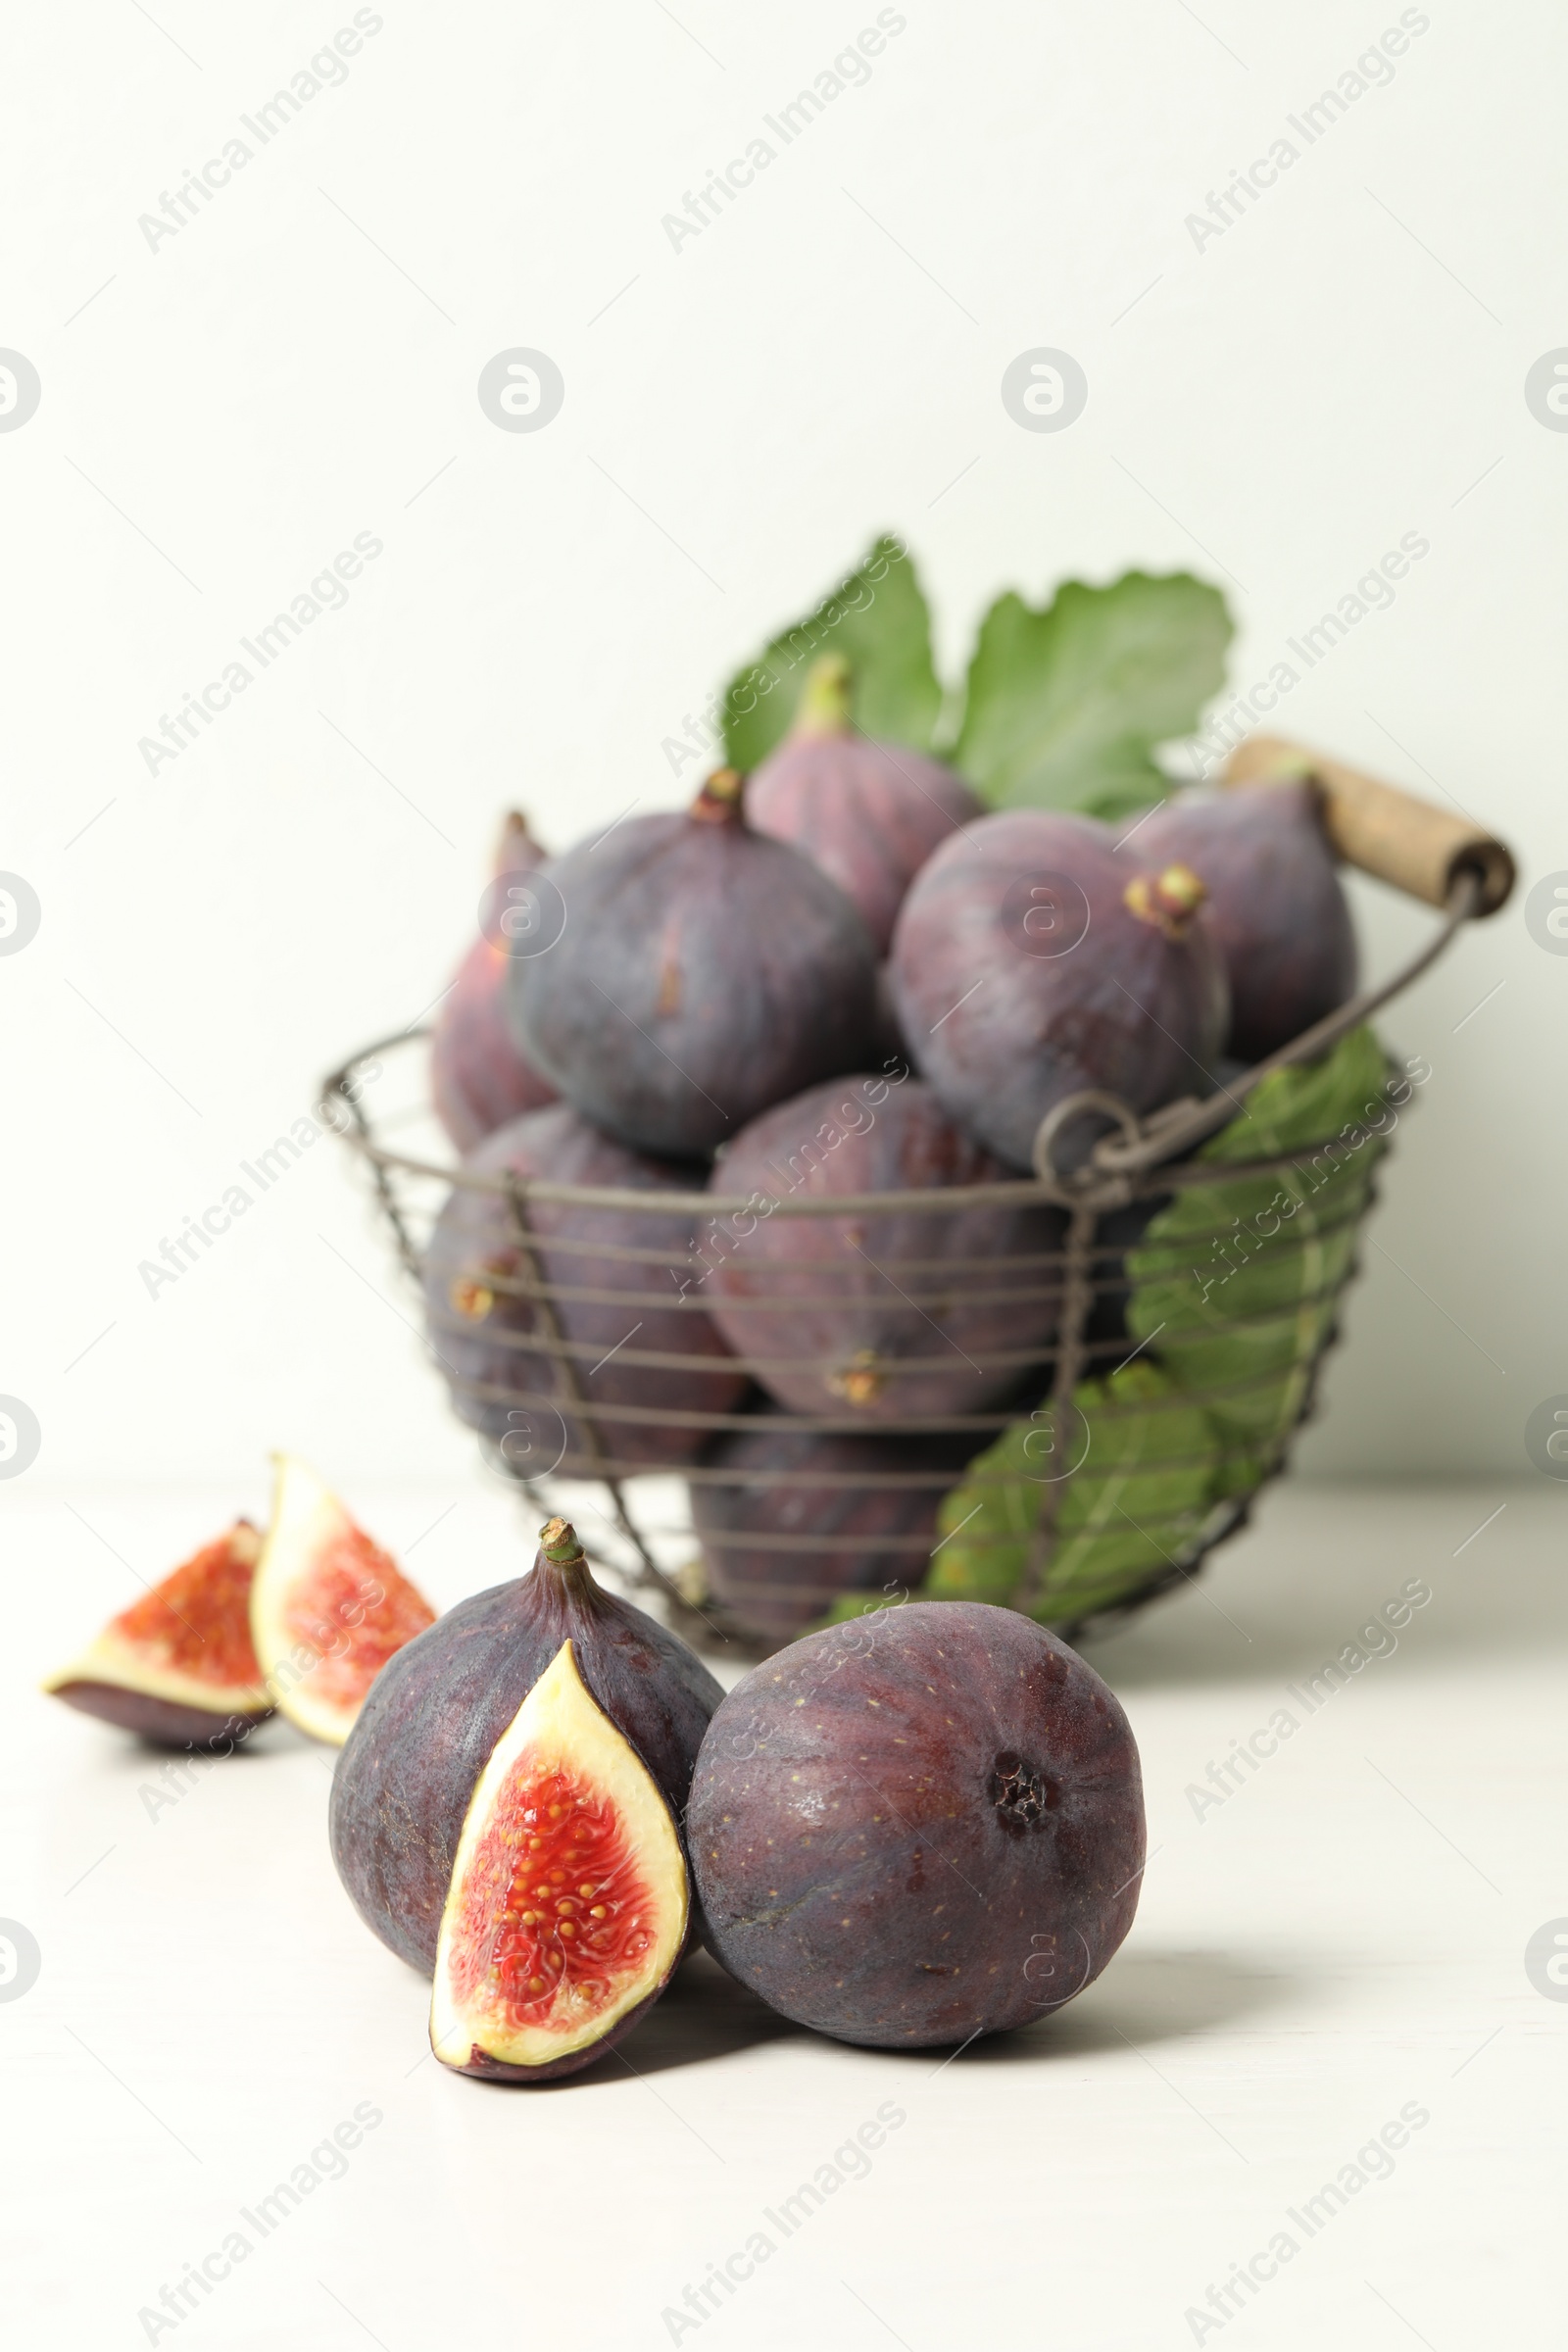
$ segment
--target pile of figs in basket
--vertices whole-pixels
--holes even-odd
[[[809,674],[794,729],[748,778],[721,767],[683,810],[632,816],[551,858],[510,818],[498,859],[510,907],[474,946],[443,1009],[433,1044],[433,1093],[443,1122],[488,1189],[454,1188],[423,1259],[429,1332],[459,1413],[508,1458],[520,1398],[564,1441],[531,1465],[586,1477],[686,1472],[707,1594],[731,1626],[765,1646],[824,1619],[841,1593],[882,1586],[891,1561],[916,1584],[943,1495],[1007,1414],[1037,1406],[1060,1308],[1063,1212],[1045,1199],[964,1199],[934,1214],[932,1194],[1028,1179],[1040,1123],[1069,1097],[1096,1090],[1145,1115],[1293,1040],[1353,993],[1356,957],[1349,916],[1309,784],[1293,781],[1183,792],[1135,824],[1029,807],[989,813],[960,776],[926,754],[870,739],[851,726],[847,665],[830,656]],[[640,1194],[648,1209],[528,1196],[526,1241],[514,1207],[535,1184]],[[923,1204],[799,1213],[805,1204],[903,1193]],[[747,1207],[704,1217],[659,1202],[705,1191]],[[1058,1165],[1104,1132],[1084,1117],[1057,1140]]]

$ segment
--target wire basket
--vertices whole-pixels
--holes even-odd
[[[1438,809],[1323,759],[1253,737],[1231,758],[1231,780],[1310,773],[1339,855],[1444,911],[1437,933],[1402,968],[1210,1097],[1174,1102],[1142,1121],[1112,1096],[1076,1095],[1041,1123],[1033,1178],[935,1191],[780,1198],[775,1217],[898,1219],[907,1245],[875,1268],[920,1315],[960,1281],[967,1300],[1048,1296],[1056,1308],[1049,1343],[965,1354],[1002,1398],[985,1410],[868,1418],[857,1403],[857,1366],[819,1364],[843,1410],[767,1413],[770,1432],[923,1441],[915,1466],[757,1470],[710,1458],[726,1433],[758,1431],[758,1414],[734,1397],[739,1375],[765,1384],[794,1362],[785,1352],[700,1355],[635,1344],[651,1298],[637,1267],[685,1261],[695,1222],[745,1215],[753,1196],[566,1185],[454,1167],[396,1146],[366,1109],[366,1071],[423,1046],[416,1028],[368,1047],[326,1081],[340,1132],[368,1166],[406,1271],[426,1291],[433,1348],[470,1326],[474,1298],[506,1299],[500,1379],[447,1375],[461,1416],[484,1430],[489,1459],[536,1501],[542,1476],[602,1485],[635,1581],[661,1587],[684,1630],[700,1641],[764,1652],[807,1623],[908,1593],[999,1599],[1069,1634],[1136,1607],[1194,1575],[1207,1552],[1240,1525],[1312,1407],[1321,1358],[1338,1335],[1338,1299],[1357,1269],[1356,1237],[1410,1081],[1383,1064],[1357,1117],[1313,1134],[1281,1131],[1270,1150],[1238,1155],[1246,1102],[1274,1071],[1321,1061],[1434,962],[1465,920],[1496,910],[1512,887],[1512,861],[1501,845]],[[676,1453],[704,1525],[695,1556],[671,1577],[632,1510],[626,1485],[648,1473],[649,1435]],[[435,1200],[453,1187],[500,1200],[510,1244],[504,1257],[450,1268],[430,1300],[426,1243]],[[625,1311],[629,1336],[611,1351],[623,1372],[710,1384],[711,1404],[609,1401],[593,1389],[601,1344],[568,1336],[563,1312],[584,1304]],[[894,1524],[863,1535],[755,1526],[736,1502],[760,1485],[815,1498],[885,1493]],[[1052,1212],[1051,1246],[964,1259],[922,1240],[973,1210]],[[1056,1165],[1064,1130],[1091,1111],[1108,1131],[1075,1169]],[[946,1351],[858,1369],[898,1384],[953,1362]],[[788,1323],[804,1309],[800,1280],[745,1301]],[[659,1314],[707,1314],[701,1287],[659,1303]],[[648,1239],[617,1241],[627,1211]],[[858,1545],[846,1589],[846,1545]]]

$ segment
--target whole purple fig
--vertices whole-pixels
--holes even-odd
[[[758,1364],[757,1376],[775,1398],[797,1411],[882,1421],[978,1412],[1013,1389],[1054,1331],[1059,1305],[1062,1220],[1051,1207],[956,1204],[948,1212],[915,1207],[805,1216],[772,1214],[775,1201],[858,1194],[918,1194],[928,1202],[943,1191],[1007,1181],[1008,1173],[947,1114],[930,1089],[913,1080],[862,1077],[812,1090],[756,1119],[727,1149],[711,1180],[717,1192],[751,1195],[752,1208],[730,1219],[704,1284],[713,1320],[731,1347]]]
[[[1139,1757],[1127,1717],[1112,1691],[1076,1652],[1023,1616],[982,1603],[915,1601],[809,1635],[748,1675],[725,1696],[702,1743],[686,1817],[690,1853],[712,1951],[741,1983],[794,2021],[850,2043],[903,2049],[952,2044],[1043,2020],[1086,1987],[1111,1960],[1134,1919],[1147,1850]]]
[[[747,811],[756,828],[804,852],[844,890],[862,913],[880,955],[886,953],[900,906],[914,875],[937,846],[958,827],[982,813],[982,804],[962,779],[943,763],[908,747],[874,740],[856,731],[850,717],[851,668],[841,656],[827,655],[811,666],[792,732],[757,770],[750,783]]]
[[[1187,1092],[1204,1094],[1230,1019],[1228,987],[1218,950],[1197,916],[1204,895],[1201,877],[1180,864],[1152,873],[1131,869],[1106,827],[1083,815],[1015,809],[987,816],[938,849],[910,888],[895,933],[891,979],[901,1027],[924,1075],[948,1111],[1013,1167],[1029,1168],[1039,1123],[1054,1105],[1080,1091],[1107,1091],[1141,1115]]]
[[[689,1488],[694,1526],[702,1544],[710,1590],[747,1633],[774,1642],[787,1641],[823,1616],[841,1592],[894,1590],[906,1594],[920,1588],[935,1542],[939,1504],[984,1438],[816,1433],[795,1429],[770,1410],[758,1414],[748,1429],[727,1434],[703,1459],[709,1477]]]
[[[677,1303],[692,1250],[693,1220],[651,1209],[648,1213],[534,1199],[526,1210],[541,1274],[568,1294],[555,1300],[555,1313],[587,1403],[630,1410],[633,1418],[593,1420],[603,1454],[634,1466],[676,1465],[693,1459],[710,1433],[654,1418],[666,1412],[727,1412],[736,1409],[748,1385],[706,1311]],[[583,1417],[564,1404],[519,1405],[517,1393],[557,1397],[557,1358],[537,1342],[551,1336],[539,1304],[528,1295],[532,1273],[505,1195],[459,1186],[450,1194],[431,1234],[423,1264],[427,1334],[460,1418],[494,1441],[507,1469],[524,1477],[549,1474],[559,1449],[564,1413],[569,1460],[581,1473],[591,1447]],[[468,1173],[648,1193],[701,1191],[705,1170],[659,1162],[616,1144],[564,1103],[522,1116],[489,1138],[464,1164]],[[638,1361],[649,1351],[684,1359],[689,1369]]]
[[[564,909],[565,928],[551,951],[512,963],[510,1016],[521,1050],[585,1116],[637,1150],[688,1158],[704,1156],[756,1113],[808,1085],[866,1062],[876,1031],[875,953],[863,920],[842,891],[802,854],[752,829],[745,816],[744,778],[725,768],[710,777],[689,810],[629,819],[544,868]]]
[[[1200,918],[1218,945],[1229,978],[1232,1005],[1228,1050],[1249,1065],[1288,1043],[1353,995],[1357,977],[1357,951],[1349,911],[1309,782],[1297,779],[1217,790],[1184,792],[1136,826],[1121,854],[1143,867],[1180,860],[1201,873],[1206,893]]]
[[[557,1100],[557,1090],[522,1058],[511,1037],[505,1012],[505,979],[509,958],[504,947],[482,932],[464,957],[435,1023],[431,1046],[431,1093],[436,1113],[454,1144],[466,1152],[508,1120]],[[522,813],[512,810],[505,819],[494,862],[495,881],[538,867],[546,855],[532,837]]]

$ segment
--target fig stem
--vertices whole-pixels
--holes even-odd
[[[566,1566],[586,1561],[586,1555],[572,1525],[564,1518],[556,1517],[546,1522],[540,1530],[540,1541],[544,1555],[554,1566]]]
[[[1157,876],[1138,875],[1126,886],[1122,902],[1136,917],[1158,928],[1173,940],[1181,938],[1208,894],[1200,878],[1186,864],[1174,863],[1164,868]]]
[[[743,819],[745,777],[733,767],[720,767],[705,780],[688,813],[695,819],[711,823],[740,823]]]
[[[808,672],[792,731],[795,740],[816,740],[843,736],[852,732],[851,704],[852,676],[850,663],[842,654],[831,653],[817,658]]]

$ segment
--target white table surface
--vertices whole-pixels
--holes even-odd
[[[1090,1650],[1128,1707],[1143,1755],[1153,1853],[1135,1929],[1103,1979],[1053,2021],[957,2057],[855,2051],[789,2027],[698,1960],[623,2050],[557,2088],[513,2092],[446,2075],[426,2054],[424,1986],[364,1930],[335,1882],[323,1829],[331,1757],[277,1725],[169,1806],[148,1809],[159,1759],[30,1689],[124,1601],[254,1495],[46,1489],[27,1482],[5,1493],[4,1832],[0,1909],[38,1939],[38,1982],[0,2008],[10,2341],[108,2352],[148,2343],[294,2352],[603,2352],[671,2344],[922,2352],[1150,2352],[1192,2344],[1399,2352],[1565,2342],[1560,2268],[1568,2126],[1568,2005],[1534,1988],[1523,1960],[1532,1933],[1568,1912],[1568,1690],[1560,1491],[1544,1486],[1278,1487],[1204,1580]],[[484,1481],[353,1494],[348,1499],[443,1605],[526,1564],[512,1498]],[[1432,1591],[1397,1642],[1313,1714],[1289,1693],[1413,1578]],[[889,2101],[904,2117],[869,2162],[788,2235],[766,2218]],[[361,2107],[382,2120],[266,2237],[240,2219]],[[1283,1705],[1299,1727],[1242,1788],[1198,1818],[1188,1787]],[[1405,2109],[1430,2119],[1310,2235],[1291,2218]],[[251,2250],[179,2323],[156,2330],[137,2316],[238,2228]],[[681,2298],[761,2230],[774,2250],[699,2324]],[[1284,2230],[1298,2249],[1222,2323],[1204,2298]]]

